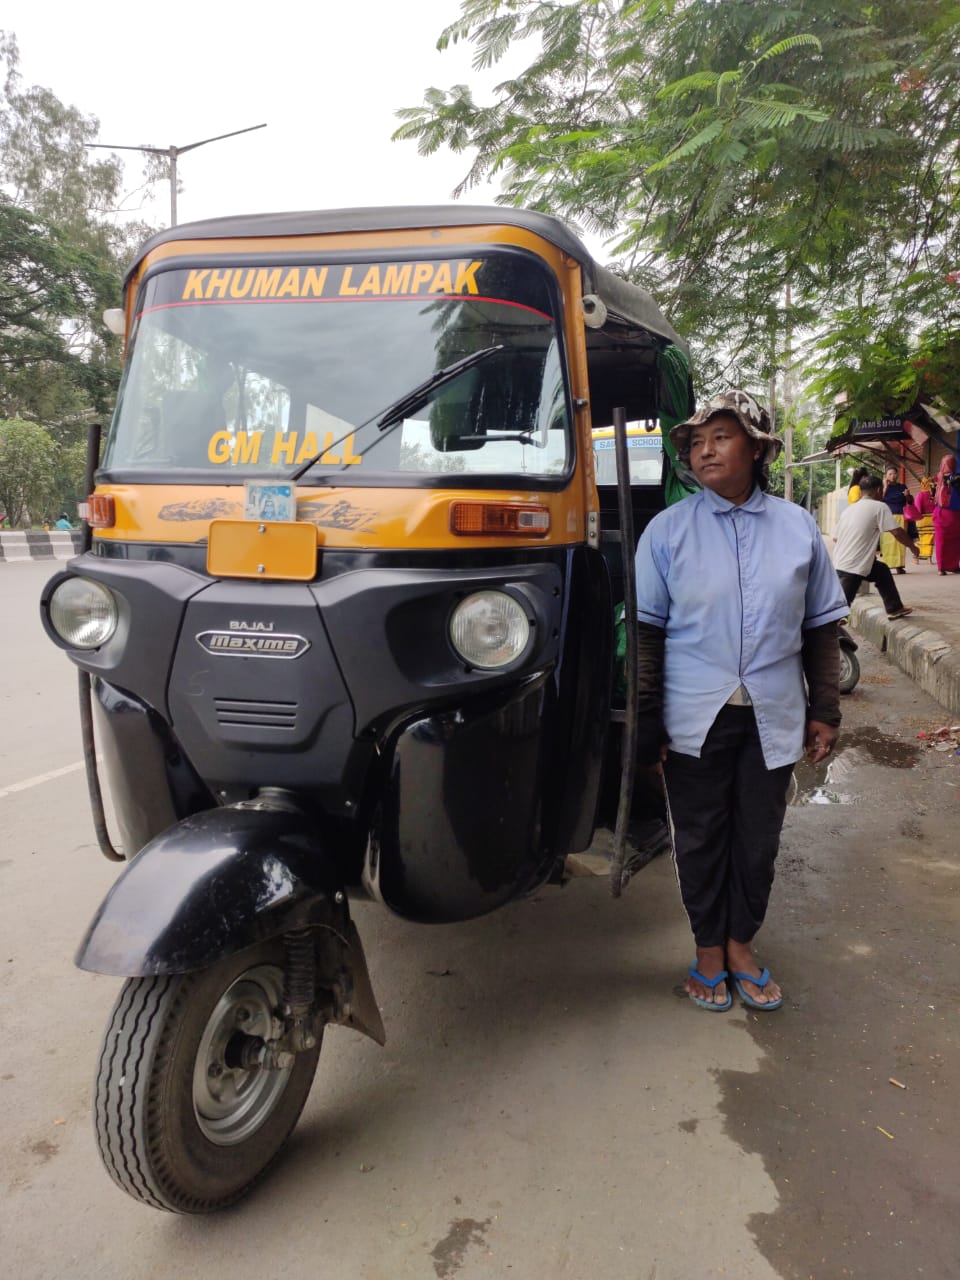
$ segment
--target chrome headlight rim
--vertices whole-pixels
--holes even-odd
[[[459,600],[451,612],[447,626],[448,639],[455,654],[466,670],[486,674],[495,674],[513,669],[527,657],[532,646],[536,623],[529,603],[507,588],[490,586],[470,591]],[[498,645],[489,633],[491,626],[498,626],[502,631],[505,625],[507,632]],[[486,606],[500,611],[499,619],[484,618],[476,616]],[[484,638],[481,633],[485,624],[489,634]],[[475,615],[471,622],[469,615],[472,611]]]
[[[81,574],[71,574],[60,579],[52,588],[46,600],[46,616],[50,631],[59,644],[68,649],[92,651],[102,648],[116,633],[120,617],[119,602],[114,592],[105,584]]]

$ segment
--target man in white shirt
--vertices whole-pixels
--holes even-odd
[[[860,480],[861,498],[842,511],[834,536],[835,547],[833,561],[848,604],[852,602],[864,579],[876,585],[889,618],[906,617],[913,609],[904,606],[890,570],[876,555],[880,533],[887,532],[912,551],[915,560],[919,560],[919,547],[897,523],[888,505],[881,500],[882,482],[878,476],[867,476]]]

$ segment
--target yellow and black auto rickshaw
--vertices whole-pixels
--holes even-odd
[[[293,1128],[310,1089],[326,1023],[348,1024],[382,1042],[385,1034],[348,904],[362,895],[415,922],[453,922],[486,913],[561,874],[567,856],[591,845],[610,730],[613,604],[595,477],[592,429],[609,423],[683,416],[691,406],[683,346],[648,295],[597,266],[580,240],[559,220],[535,212],[458,206],[254,215],[183,225],[151,238],[125,279],[125,374],[105,447],[91,446],[87,549],[47,584],[41,606],[47,632],[80,669],[82,719],[95,821],[103,852],[127,862],[79,947],[79,966],[126,979],[104,1039],[96,1088],[96,1127],[101,1156],[117,1184],[144,1203],[182,1212],[205,1212],[233,1202],[269,1164]],[[123,854],[116,851],[104,821],[96,752],[112,796]],[[618,521],[631,523],[629,484]]]

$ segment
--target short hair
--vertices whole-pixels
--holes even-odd
[[[880,477],[872,474],[867,474],[861,479],[860,484],[861,491],[874,491],[881,490],[883,486],[882,481]]]

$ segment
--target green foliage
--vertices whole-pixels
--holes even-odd
[[[4,510],[12,527],[17,527],[27,515],[40,513],[56,500],[57,450],[48,433],[40,425],[21,419],[0,419],[0,509]]]
[[[847,390],[852,412],[861,417],[937,388],[946,404],[960,405],[956,355],[960,334],[960,259],[960,197],[953,170],[960,141],[960,5],[942,0],[876,0],[866,7],[858,0],[609,0],[467,0],[438,43],[472,42],[478,67],[495,64],[508,48],[530,50],[526,71],[497,85],[490,102],[479,102],[468,85],[428,90],[420,107],[403,108],[395,138],[414,141],[424,154],[444,146],[471,158],[458,194],[488,177],[501,180],[501,201],[562,215],[606,237],[617,268],[654,292],[675,324],[693,339],[701,387],[743,381],[759,387],[813,336],[794,376],[810,376],[821,395]]]
[[[86,148],[99,134],[96,119],[60,102],[50,89],[23,84],[15,36],[0,31],[0,418],[30,420],[49,429],[43,436],[59,454],[54,489],[65,506],[76,502],[75,445],[82,449],[88,421],[110,413],[120,375],[120,342],[102,325],[102,310],[121,303],[121,274],[133,246],[149,232],[142,224],[117,225],[111,216],[122,202],[123,171],[118,158]],[[27,505],[37,505],[36,493]]]

